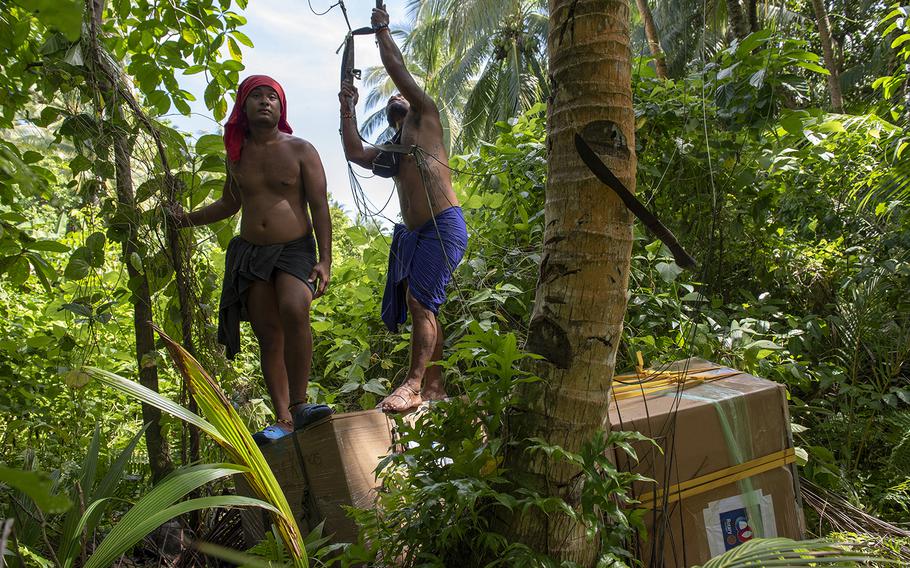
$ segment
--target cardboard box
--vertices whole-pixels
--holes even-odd
[[[795,474],[786,395],[784,386],[699,359],[690,359],[673,363],[662,377],[646,370],[641,376],[651,378],[640,386],[633,384],[642,378],[630,375],[618,377],[614,385],[620,391],[611,403],[610,418],[612,430],[638,431],[656,440],[661,450],[650,444],[636,444],[640,462],[634,463],[622,450],[614,453],[618,467],[654,479],[657,483],[636,483],[633,492],[646,508],[647,536],[636,539],[635,552],[647,567],[687,567],[701,563],[755,536],[801,538],[804,524],[798,502],[798,478]],[[686,382],[676,381],[684,371]]]
[[[342,506],[372,508],[379,484],[374,473],[382,457],[388,454],[393,440],[392,431],[394,423],[379,409],[333,415],[261,449],[285,493],[302,532],[306,533],[325,520],[323,535],[334,535],[335,542],[357,542],[356,524],[346,514]],[[243,510],[242,523],[246,542],[251,545],[262,539],[271,522],[262,510]],[[237,493],[251,496],[252,492],[240,476],[235,476]]]

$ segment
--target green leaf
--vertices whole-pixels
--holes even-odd
[[[823,75],[829,75],[830,73],[827,69],[815,63],[810,62],[806,61],[799,61],[794,64],[800,67],[804,68],[808,70],[816,72]]]
[[[233,37],[229,37],[228,42],[229,52],[232,58],[237,61],[242,61],[242,53],[239,46],[236,41]]]
[[[31,150],[27,150],[22,156],[22,160],[27,164],[34,164],[39,162],[44,159],[44,155],[42,153]]]
[[[463,208],[468,209],[477,209],[483,206],[484,202],[483,195],[476,194],[469,197],[462,205]]]
[[[743,58],[749,54],[761,43],[771,37],[772,31],[770,28],[765,28],[749,35],[741,41],[736,51],[739,58]]]
[[[799,115],[791,113],[781,117],[780,123],[786,132],[792,135],[800,135],[803,131],[803,122]]]
[[[181,35],[184,40],[190,44],[195,44],[197,40],[196,35],[190,27],[184,27],[181,31]]]
[[[140,90],[144,93],[150,93],[160,84],[160,73],[156,66],[152,64],[136,65],[134,70],[132,65],[131,70],[134,74],[135,80]]]
[[[141,274],[144,270],[144,268],[141,256],[135,251],[130,254],[129,260],[130,264],[136,272]]]
[[[83,155],[79,154],[72,159],[69,164],[70,169],[74,175],[87,171],[92,170],[93,162]]]
[[[898,47],[909,40],[910,40],[910,34],[905,33],[900,35],[892,41],[890,47],[893,49]]]
[[[213,113],[216,120],[220,122],[224,119],[227,114],[227,102],[222,98],[217,101]]]
[[[815,129],[819,132],[832,133],[840,133],[847,132],[842,122],[835,120],[830,120],[818,125]]]
[[[763,360],[774,352],[782,349],[782,347],[771,341],[767,340],[759,340],[751,343],[744,348],[748,356],[754,357],[755,360]]]
[[[67,252],[71,249],[66,245],[57,241],[49,240],[42,240],[27,243],[23,243],[23,248],[34,251],[40,251],[60,253]]]
[[[185,116],[189,116],[192,112],[190,107],[184,100],[179,98],[175,98],[172,102],[179,112]]]
[[[245,424],[227,397],[217,384],[191,355],[159,329],[153,326],[165,344],[178,370],[185,380],[205,419],[155,392],[115,374],[96,368],[85,368],[88,372],[101,381],[181,419],[197,426],[213,438],[234,460],[243,464],[247,469],[244,475],[254,492],[273,506],[273,520],[285,546],[290,552],[297,567],[308,567],[306,552],[299,530],[286,498],[260,450],[253,440]]]
[[[207,134],[200,137],[197,141],[195,147],[196,153],[200,155],[223,155],[225,151],[224,143],[222,137],[218,135]]]
[[[229,218],[212,224],[211,223],[210,228],[216,236],[220,247],[223,251],[227,249],[230,242],[235,236],[236,219]]]
[[[237,30],[230,31],[231,36],[242,44],[253,49],[254,45],[250,38],[244,33]]]
[[[753,566],[769,567],[774,566],[788,567],[805,566],[849,566],[856,562],[882,561],[862,552],[851,550],[845,545],[832,543],[826,540],[796,541],[784,538],[771,538],[767,539],[754,539],[738,546],[696,568],[725,568]],[[892,563],[885,560],[886,565]]]
[[[53,495],[54,482],[47,473],[35,471],[24,471],[0,465],[0,482],[10,486],[26,494],[44,513],[50,514],[63,513],[72,506],[66,495]]]
[[[59,31],[65,35],[68,40],[76,41],[81,35],[83,16],[83,2],[76,0],[31,0],[25,4],[35,14],[36,18],[46,26]]]
[[[272,517],[284,544],[294,560],[294,566],[308,567],[307,555],[297,523],[285,496],[272,471],[249,432],[245,423],[227,397],[214,380],[189,353],[157,327],[153,326],[170,353],[171,357],[187,384],[202,413],[209,419],[217,430],[219,442],[231,457],[249,468],[249,473],[244,476],[255,494],[275,506]]]
[[[169,110],[171,105],[171,100],[167,93],[161,90],[154,90],[146,96],[147,104],[155,109],[156,113],[160,115],[166,114]]]
[[[86,563],[84,568],[105,568],[114,564],[117,559],[164,522],[187,512],[204,508],[230,506],[259,506],[269,509],[274,507],[255,499],[229,495],[200,498],[173,504],[178,500],[206,484],[236,473],[247,471],[245,467],[232,464],[204,464],[177,471],[160,482],[152,491],[147,494],[117,522]]]
[[[363,390],[381,396],[385,396],[388,394],[388,390],[386,388],[382,383],[380,379],[375,378],[362,385]]]
[[[201,417],[158,393],[147,388],[140,384],[104,370],[93,367],[86,367],[84,370],[97,380],[108,386],[115,388],[145,403],[195,426],[213,438],[216,442],[223,443],[224,439],[214,426]]]
[[[85,304],[79,303],[65,303],[61,306],[60,310],[66,310],[71,312],[77,315],[85,317],[91,317],[93,312],[92,307]]]
[[[245,68],[244,64],[239,61],[233,60],[228,60],[223,63],[222,66],[226,71],[236,71],[238,72],[244,70]]]
[[[191,196],[190,204],[191,208],[195,208],[203,202],[212,192],[216,192],[223,187],[224,180],[215,178],[216,179],[210,179],[203,183],[199,184]]]
[[[758,349],[779,350],[783,348],[772,341],[767,340],[758,340],[751,343],[744,348],[747,350],[754,349]]]
[[[237,550],[205,542],[196,542],[193,547],[207,556],[220,559],[245,568],[285,568],[286,564],[265,559],[261,557],[237,551]]]
[[[64,270],[64,275],[66,279],[77,281],[85,278],[92,272],[92,267],[90,262],[92,255],[91,251],[84,247],[78,247],[72,254]]]
[[[86,238],[85,245],[86,248],[91,251],[91,258],[88,259],[91,266],[95,268],[102,268],[104,263],[104,249],[106,242],[106,238],[104,234],[100,232],[95,232]]]
[[[42,110],[40,114],[40,120],[42,124],[46,126],[49,125],[59,118],[60,114],[62,113],[61,109],[55,107],[49,106],[45,106]]]
[[[22,284],[27,280],[31,273],[31,268],[27,259],[23,256],[19,256],[6,271],[7,276],[13,286],[18,286]]]
[[[63,374],[63,381],[68,386],[75,389],[79,389],[85,386],[90,381],[91,377],[83,371],[72,369]]]
[[[51,280],[56,280],[57,275],[53,267],[36,252],[29,252],[25,255],[34,269],[36,275],[47,293],[51,293]]]
[[[682,271],[683,269],[678,266],[675,262],[659,262],[655,267],[661,278],[666,282],[673,282]]]
[[[218,80],[211,80],[206,87],[204,93],[204,101],[208,109],[214,109],[215,106],[218,100],[221,96],[221,88],[217,81]]]

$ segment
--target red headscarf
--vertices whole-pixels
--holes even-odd
[[[281,107],[278,125],[279,130],[288,134],[293,132],[291,127],[287,121],[287,107],[285,94],[279,83],[270,77],[263,75],[250,75],[239,86],[234,106],[225,127],[224,142],[228,157],[231,162],[239,161],[244,140],[249,128],[248,121],[244,108],[246,100],[252,90],[260,86],[268,86],[275,90],[279,97]]]

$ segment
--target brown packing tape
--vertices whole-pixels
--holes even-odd
[[[667,500],[667,504],[709,491],[715,488],[726,485],[749,478],[778,467],[783,467],[795,462],[795,450],[791,447],[776,453],[749,461],[688,480],[670,487]],[[656,501],[663,499],[664,494],[662,490],[641,495],[641,504],[636,508],[645,509],[652,509]]]

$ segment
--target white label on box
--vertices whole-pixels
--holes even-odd
[[[712,557],[719,555],[753,538],[771,538],[777,536],[772,497],[764,494],[760,489],[712,502],[703,510],[707,539]]]

